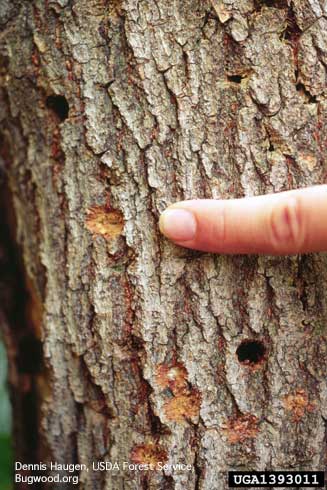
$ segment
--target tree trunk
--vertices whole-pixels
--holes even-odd
[[[26,463],[44,462],[48,466],[38,474],[51,476],[50,462],[88,465],[76,471],[79,489],[182,489],[221,490],[227,488],[227,471],[282,469],[323,470],[326,462],[327,389],[326,385],[327,261],[326,253],[286,256],[233,256],[194,252],[172,244],[158,232],[158,217],[167,205],[181,199],[241,197],[281,191],[326,182],[327,104],[326,100],[327,8],[322,0],[157,0],[31,0],[0,0],[1,48],[1,284],[1,322],[9,358],[17,460]],[[94,471],[91,462],[116,461],[121,469]],[[134,471],[123,466],[123,462],[153,464],[156,470]],[[72,488],[71,484],[44,483],[32,488]],[[159,469],[157,463],[187,464],[191,467]],[[26,488],[26,483],[16,483],[16,489]],[[15,474],[35,475],[32,470]]]

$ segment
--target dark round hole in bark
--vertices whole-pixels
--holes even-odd
[[[254,0],[255,8],[257,10],[261,9],[264,5],[269,6],[267,7],[272,7],[281,9],[288,8],[288,5],[287,0]]]
[[[243,78],[241,75],[240,75],[234,74],[236,75],[228,75],[227,77],[228,81],[231,81],[229,82],[240,84]]]
[[[244,340],[239,346],[236,351],[239,362],[249,364],[256,364],[260,362],[264,357],[266,350],[264,345],[261,341],[253,340]]]
[[[64,96],[60,95],[52,95],[47,97],[46,102],[46,106],[50,109],[58,116],[61,121],[63,121],[68,117],[69,111],[69,105],[67,100]]]

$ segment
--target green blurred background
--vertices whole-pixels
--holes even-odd
[[[11,410],[7,387],[7,360],[4,346],[0,338],[0,490],[13,490],[12,473],[13,463],[12,459],[11,436]]]

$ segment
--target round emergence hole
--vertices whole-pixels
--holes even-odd
[[[51,95],[47,97],[46,102],[46,106],[50,109],[58,116],[61,121],[63,121],[68,117],[69,111],[69,105],[67,100],[64,96],[60,95]]]
[[[236,351],[236,354],[238,358],[239,362],[247,364],[256,364],[260,362],[264,357],[266,350],[264,345],[261,341],[251,340],[244,340],[239,346]]]
[[[234,75],[227,75],[228,82],[229,80],[230,82],[239,84],[241,83],[243,78],[242,75],[236,74]]]

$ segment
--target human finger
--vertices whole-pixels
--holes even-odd
[[[257,254],[284,255],[323,251],[327,250],[327,185],[319,185],[305,188],[272,194],[236,199],[221,200],[217,199],[198,199],[177,202],[167,208],[160,217],[159,224],[160,230],[167,238],[184,247],[210,252],[229,254]]]

